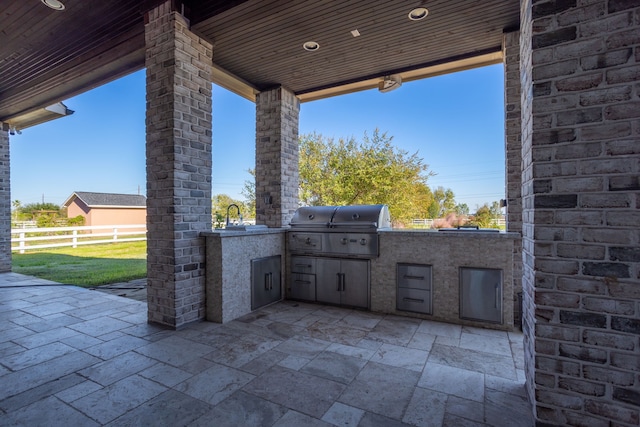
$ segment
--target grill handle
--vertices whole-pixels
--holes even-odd
[[[423,280],[426,278],[423,276],[417,276],[409,275],[405,275],[402,277],[406,279],[417,280]]]
[[[356,221],[352,222],[331,222],[330,225],[331,228],[338,226],[339,227],[347,227],[347,226],[351,228],[376,228],[377,230],[378,224],[378,223],[374,221],[375,222],[365,222]]]

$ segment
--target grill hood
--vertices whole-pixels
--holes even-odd
[[[376,205],[359,205],[337,206],[309,206],[299,208],[295,213],[290,223],[292,229],[300,230],[329,231],[376,231],[380,229],[387,229],[391,228],[391,223],[388,206],[383,204]]]

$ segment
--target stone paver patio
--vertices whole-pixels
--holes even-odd
[[[146,303],[12,273],[0,273],[0,424],[26,426],[328,426],[533,426],[531,410],[524,391],[522,335],[368,312],[285,301],[264,308],[228,324],[201,322],[173,332],[147,323]]]

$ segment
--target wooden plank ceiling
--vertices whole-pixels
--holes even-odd
[[[403,73],[501,51],[502,33],[519,27],[519,2],[515,0],[369,0],[365,1],[303,0],[207,0],[175,0],[176,10],[184,10],[192,25],[192,30],[214,44],[214,65],[258,91],[282,84],[304,98],[306,94],[399,73]],[[37,0],[0,0],[0,121],[10,122],[12,118],[65,99],[142,68],[144,64],[144,13],[158,0],[110,0],[99,2],[83,0],[62,0],[66,10],[54,11]],[[423,21],[408,20],[409,11],[418,6],[428,7],[429,14]],[[303,50],[303,42],[316,41],[321,46],[315,53]],[[353,37],[352,30],[358,30],[361,36]]]

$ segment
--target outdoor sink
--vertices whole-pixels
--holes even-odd
[[[235,225],[231,224],[226,226],[224,230],[229,231],[255,231],[268,229],[266,225],[259,225],[241,224]]]

